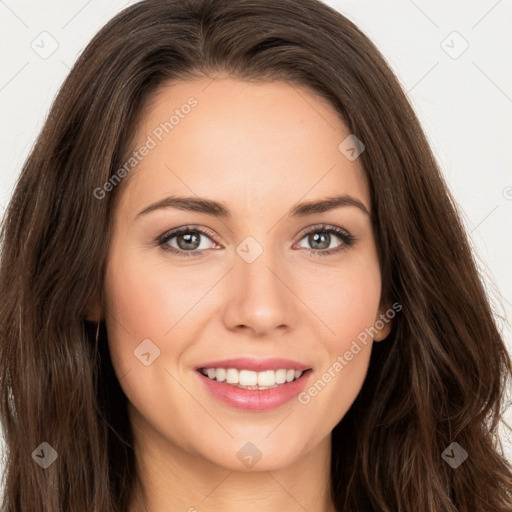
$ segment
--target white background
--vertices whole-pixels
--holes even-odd
[[[512,0],[454,0],[450,1],[400,0],[371,0],[334,1],[326,1],[358,25],[377,45],[398,77],[422,123],[448,183],[458,202],[496,313],[507,320],[498,320],[510,349],[512,346],[510,321],[512,317],[512,239],[512,189],[511,156],[512,134]],[[6,207],[22,165],[44,122],[52,101],[71,66],[95,33],[120,10],[133,2],[88,0],[1,0],[0,5],[0,36],[2,65],[0,71],[0,104],[2,115],[0,143],[0,213]],[[512,461],[511,428],[502,424],[502,437],[508,458]],[[32,47],[49,50],[53,45],[59,45],[49,57],[43,59]],[[512,428],[512,406],[504,418]]]

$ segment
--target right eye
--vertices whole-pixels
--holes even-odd
[[[180,256],[188,257],[193,256],[201,256],[203,251],[211,247],[204,246],[201,241],[201,237],[209,238],[210,240],[213,238],[213,234],[205,229],[193,226],[184,226],[179,228],[174,229],[163,234],[157,239],[159,245],[164,250]],[[177,246],[173,246],[169,242],[175,239]]]

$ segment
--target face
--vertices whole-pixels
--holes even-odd
[[[301,87],[282,82],[250,84],[228,77],[171,84],[161,90],[144,112],[136,136],[137,163],[117,203],[106,271],[104,314],[113,366],[129,403],[129,412],[136,436],[153,440],[162,448],[228,469],[251,471],[250,456],[261,457],[255,467],[266,471],[287,466],[328,440],[333,429],[353,403],[363,383],[369,363],[372,339],[366,335],[386,309],[380,305],[381,283],[377,251],[370,219],[370,196],[360,159],[348,159],[338,146],[350,134],[330,105]],[[339,204],[324,211],[296,207],[303,203],[314,203],[336,196],[345,196]],[[182,201],[154,206],[170,196],[206,200],[220,205]],[[388,322],[374,337],[382,340],[390,330]],[[241,389],[238,385],[260,385],[269,389]]]

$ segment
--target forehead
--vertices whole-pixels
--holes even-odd
[[[298,201],[339,193],[356,194],[370,210],[370,199],[363,168],[359,161],[349,161],[338,147],[350,133],[339,116],[329,104],[301,86],[282,81],[253,83],[230,78],[217,78],[174,83],[163,87],[150,101],[139,119],[133,148],[150,147],[131,172],[130,182],[123,194],[121,204],[130,209],[170,194],[196,195],[229,202],[233,210],[242,215],[269,205],[290,206]]]

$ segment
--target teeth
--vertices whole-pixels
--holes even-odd
[[[239,380],[238,370],[234,369],[227,369],[226,372],[226,383],[231,384],[236,384],[240,381]],[[216,369],[212,369],[214,373],[213,377],[207,376],[210,378],[215,378]]]
[[[259,374],[254,371],[244,370],[240,370],[238,373],[238,383],[245,386],[249,386],[260,385],[260,386],[267,385],[272,385],[272,383],[263,383],[261,378]]]
[[[260,372],[250,372],[254,373],[257,380],[257,385],[267,387],[276,385],[275,371],[271,370]],[[240,385],[248,385],[243,379],[244,369],[240,373]]]
[[[280,369],[275,372],[275,383],[278,384],[282,384],[286,382],[287,370],[283,369]]]
[[[252,389],[269,389],[285,383],[291,382],[300,378],[303,372],[298,370],[290,369],[266,370],[268,371],[257,372],[249,370],[240,370],[231,368],[227,369],[223,368],[202,368],[201,373],[211,379],[234,385],[241,388]]]

